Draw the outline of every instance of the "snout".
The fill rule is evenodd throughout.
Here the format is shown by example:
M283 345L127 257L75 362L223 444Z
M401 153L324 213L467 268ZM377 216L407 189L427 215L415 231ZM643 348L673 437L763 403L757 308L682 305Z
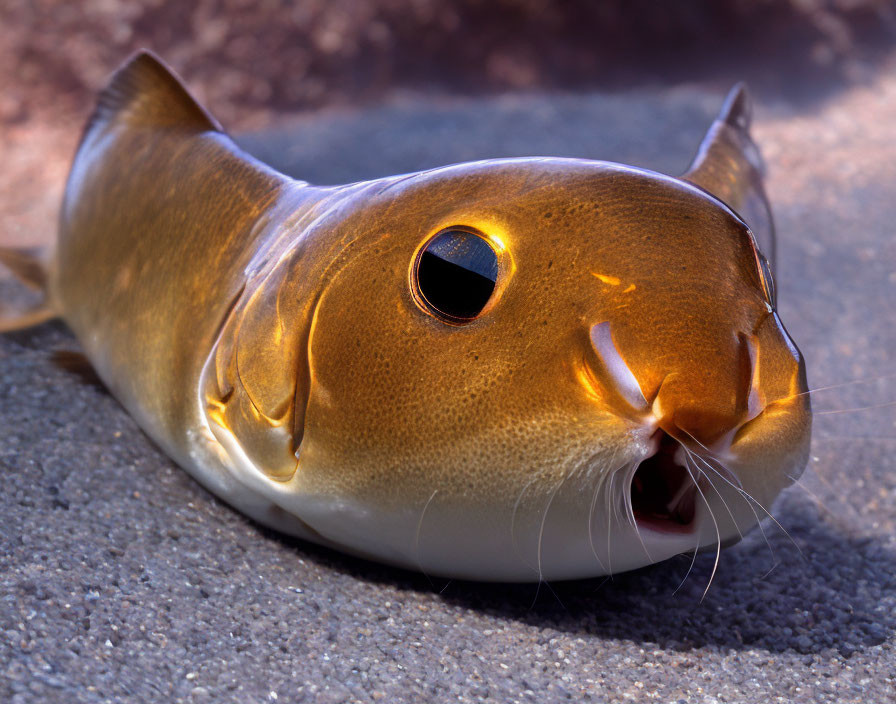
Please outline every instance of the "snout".
M632 354L640 363L631 364L615 339L610 323L602 322L591 327L590 335L596 377L634 418L647 417L670 436L682 440L686 438L698 446L708 448L732 437L736 430L760 412L758 388L757 347L752 337L744 334L736 335L732 345L716 344L703 354L698 346L681 347L678 354L668 349L658 350L655 358ZM650 347L650 340L645 340L641 347Z
M625 349L617 344L607 322L592 326L591 339L596 367L595 376L614 390L607 395L616 399L639 433L650 435L649 451L637 464L626 487L629 515L648 551L652 543L689 539L701 544L707 532L723 545L735 541L759 520L754 504L761 500L763 511L785 484L781 478L792 469L794 459L786 449L788 439L771 430L780 424L773 418L756 420L763 412L769 395L763 393L758 336L741 334L720 336L726 343L702 350L691 344L688 354L673 355L668 349L657 351L656 359L630 365ZM766 354L764 373L769 384L771 375L785 366L788 347L770 339L765 342L779 354ZM741 435L749 436L751 453L740 458L735 444ZM765 428L766 438L784 442L783 447L744 432L750 426ZM763 458L762 466L753 467L758 456ZM791 441L802 445L800 434ZM790 367L798 366L792 355ZM765 446L761 454L756 445Z

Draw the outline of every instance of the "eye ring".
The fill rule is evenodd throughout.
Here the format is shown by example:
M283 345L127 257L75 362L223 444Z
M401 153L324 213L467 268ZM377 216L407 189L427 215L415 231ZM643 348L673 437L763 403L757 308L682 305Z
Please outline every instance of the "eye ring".
M467 226L451 226L442 229L423 243L416 254L411 271L411 287L415 301L421 309L448 324L463 325L478 319L492 308L497 297L501 268L501 253L489 238L477 230Z

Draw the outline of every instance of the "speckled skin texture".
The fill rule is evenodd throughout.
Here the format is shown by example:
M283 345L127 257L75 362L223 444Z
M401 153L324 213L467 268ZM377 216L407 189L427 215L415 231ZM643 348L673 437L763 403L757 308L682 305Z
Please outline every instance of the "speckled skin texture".
M97 373L151 438L211 491L268 526L372 558L442 576L503 581L580 578L616 573L741 538L782 489L802 473L810 436L803 361L776 314L752 234L730 207L754 214L765 207L745 90L734 90L687 177L692 183L609 162L554 158L485 160L329 189L291 180L241 152L153 55L143 52L124 63L101 94L68 178L50 284L51 304L78 337ZM426 242L440 231L459 227L481 233L498 254L496 289L481 314L464 324L450 324L430 313L414 294L414 263ZM655 451L660 427L698 455L719 456L732 481L706 462L689 470L702 482L689 530L653 530L625 506L635 465ZM608 354L632 375L640 402L623 399ZM597 326L606 327L612 352L592 343ZM760 240L772 239L768 217L760 214L756 226ZM728 205L710 195L714 187L725 193Z
M620 402L612 378L598 376L586 384L581 377L598 368L588 333L593 325L608 320L616 344L647 397L665 409L664 423L676 433L676 422L708 446L743 421L750 371L744 377L740 334L758 334L764 394L770 403L802 391L799 368L774 317L768 316L750 240L743 225L699 191L649 175L582 160L482 162L423 174L363 202L331 225L354 249L329 282L319 304L311 347L312 385L295 491L312 491L322 503L342 499L372 515L364 520L345 512L344 523L376 538L378 513L409 516L397 528L407 536L430 529L420 540L408 540L404 562L437 574L537 579L539 567L553 564L554 552L588 540L589 509L599 475L643 455L649 436L637 411ZM494 304L480 319L463 326L450 326L419 311L407 282L415 251L429 236L453 225L466 225L497 238L507 248ZM801 470L807 432L803 399L789 400L744 430L732 452L745 489L765 504ZM597 559L586 546L580 568L557 567L551 574L601 574L614 560L603 547ZM601 493L593 518L597 544L607 543L607 506ZM510 546L524 554L518 569L502 565ZM478 554L489 567L467 566L460 553ZM602 271L622 281L615 288L594 276ZM744 501L731 490L724 498L735 508ZM723 524L723 537L736 536L736 528Z
M673 593L688 567L686 559L601 582L533 587L490 587L428 580L295 543L265 532L211 497L152 445L110 396L49 363L48 350L75 346L67 331L53 325L0 340L0 426L3 430L2 623L0 686L13 701L325 701L543 701L588 700L868 702L894 697L896 587L893 416L885 411L818 417L809 474L801 481L834 512L823 511L800 489L789 490L773 510L804 555L770 522L765 527L774 558L758 531L723 554L718 574L703 604L698 602L712 567L712 557L701 555L681 591ZM884 77L809 108L763 100L755 130L768 158L779 229L779 294L783 316L808 359L810 383L816 386L891 372L894 347L892 185L896 84ZM246 140L261 156L318 182L343 182L474 158L539 153L608 158L676 173L682 169L721 98L716 91L676 90L627 95L502 100L443 105L411 102L355 116L329 114L290 131ZM892 401L892 386L872 384L818 395L817 411Z

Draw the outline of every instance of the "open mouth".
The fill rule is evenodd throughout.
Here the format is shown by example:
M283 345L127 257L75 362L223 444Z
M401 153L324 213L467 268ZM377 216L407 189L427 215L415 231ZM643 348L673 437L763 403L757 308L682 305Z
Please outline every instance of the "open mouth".
M698 492L698 488L684 462L684 450L681 444L665 432L659 431L661 435L656 453L641 462L634 475L631 484L631 504L638 527L664 533L687 533L693 531Z

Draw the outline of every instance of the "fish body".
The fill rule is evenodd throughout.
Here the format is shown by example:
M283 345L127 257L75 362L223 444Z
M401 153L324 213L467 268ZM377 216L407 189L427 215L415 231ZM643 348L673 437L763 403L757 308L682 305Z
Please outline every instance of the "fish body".
M803 360L776 313L772 274L762 251L773 252L774 236L744 90L735 90L682 180L607 162L553 158L496 159L335 187L318 187L286 177L241 151L159 60L143 51L121 68L101 97L75 157L62 208L59 235L45 277L46 309L66 320L104 383L160 447L211 491L261 523L287 533L377 560L448 577L519 581L586 577L637 568L685 552L733 543L757 522L778 493L799 475L806 461L811 421Z

